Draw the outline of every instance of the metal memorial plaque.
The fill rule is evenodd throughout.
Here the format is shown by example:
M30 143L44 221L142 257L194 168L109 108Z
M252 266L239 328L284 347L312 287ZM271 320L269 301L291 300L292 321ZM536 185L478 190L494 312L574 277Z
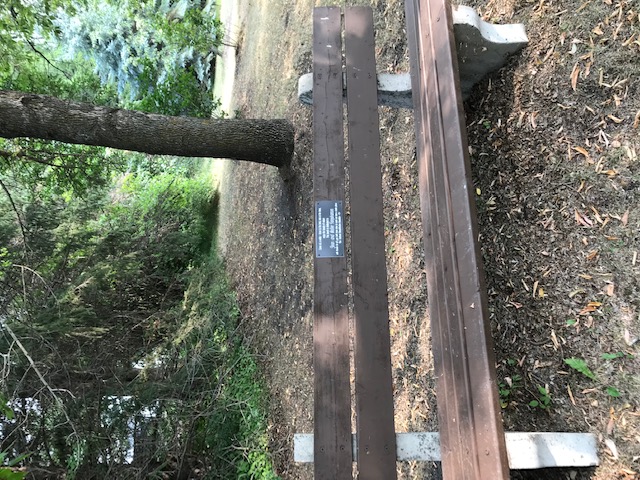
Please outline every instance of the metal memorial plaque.
M315 227L316 249L316 258L327 258L344 257L344 235L343 212L343 201L318 201L315 205Z

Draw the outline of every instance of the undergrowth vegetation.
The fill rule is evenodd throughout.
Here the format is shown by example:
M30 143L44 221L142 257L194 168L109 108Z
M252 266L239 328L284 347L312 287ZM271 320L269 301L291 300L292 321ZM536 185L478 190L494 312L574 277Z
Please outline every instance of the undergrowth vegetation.
M0 422L2 455L27 467L32 477L65 478L165 478L268 479L276 478L267 452L266 423L267 398L257 363L238 332L240 313L216 250L217 193L198 162L153 159L141 155L130 157L123 171L114 173L112 185L89 189L79 196L51 191L42 196L42 188L14 188L13 206L7 196L0 198L4 212L15 212L1 217L3 245L0 264L2 335L0 342L6 360L2 383L4 417Z
M185 385L194 385L204 376L209 387L202 389L206 394L197 406L198 412L194 417L192 439L194 451L209 458L210 478L229 479L256 479L267 480L276 479L267 449L266 388L258 365L252 353L243 342L238 330L240 314L234 293L230 289L221 261L212 249L208 258L193 271L180 308L184 317L174 339L164 345L159 351L162 356L177 356L193 379Z

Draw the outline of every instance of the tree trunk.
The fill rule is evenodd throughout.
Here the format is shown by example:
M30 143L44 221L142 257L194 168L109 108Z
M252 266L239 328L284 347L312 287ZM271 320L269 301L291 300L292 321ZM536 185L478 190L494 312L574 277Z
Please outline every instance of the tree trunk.
M69 143L109 147L152 154L197 157L227 158L262 163L280 167L288 165L293 155L294 139L294 128L288 120L212 119L167 116L114 108L102 107L35 94L0 90L0 137L6 138L27 137L59 141Z

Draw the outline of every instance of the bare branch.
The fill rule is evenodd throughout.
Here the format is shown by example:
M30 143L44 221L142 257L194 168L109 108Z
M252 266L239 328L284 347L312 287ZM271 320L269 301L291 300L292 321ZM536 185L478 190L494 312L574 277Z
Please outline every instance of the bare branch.
M26 256L27 243L27 239L25 226L22 220L21 216L13 199L9 190L3 182L4 181L0 180L0 186L3 190L7 196L14 212L16 215L21 231L23 239L25 251Z
M62 407L64 404L46 380L40 371L24 346L7 323L3 323L2 328L7 331L13 340L18 346L43 385L51 394L58 404ZM64 408L61 409L67 421L77 436L77 432L73 423Z
M24 282L24 269L30 272L39 278L56 301L57 304L59 304L59 301L50 285L47 282L37 271L29 267L24 265L14 264L13 267L22 269L23 277L23 284ZM25 295L26 298L26 292Z
M56 70L63 74L70 81L72 77L66 72L55 65L40 51L39 51L31 41L25 37L25 40L29 45L33 51L43 59L44 59L46 63Z
M32 42L27 38L27 34L18 27L18 29L22 34L24 39L35 53L45 60L46 63L56 70L60 72L70 81L72 77L67 73L58 67L53 64L42 52L38 50ZM10 10L14 22L18 25L17 13L12 6Z

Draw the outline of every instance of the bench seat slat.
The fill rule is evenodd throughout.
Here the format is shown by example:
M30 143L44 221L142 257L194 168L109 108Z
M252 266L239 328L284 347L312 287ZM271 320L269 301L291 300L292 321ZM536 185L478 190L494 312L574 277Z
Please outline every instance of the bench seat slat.
M345 256L319 257L317 250L314 259L314 470L316 480L344 480L352 478L351 424L349 357L349 340L347 290L347 265ZM314 86L317 100L313 104L314 205L322 201L344 202L344 153L342 79L341 16L340 7L321 7L313 10L313 64ZM316 228L316 249L319 233Z
M359 478L371 480L392 480L396 478L396 454L390 344L387 280L383 212L383 202L374 36L372 11L370 7L345 8L345 34L349 168L350 172L350 208L355 336L355 392L357 436L357 455Z

